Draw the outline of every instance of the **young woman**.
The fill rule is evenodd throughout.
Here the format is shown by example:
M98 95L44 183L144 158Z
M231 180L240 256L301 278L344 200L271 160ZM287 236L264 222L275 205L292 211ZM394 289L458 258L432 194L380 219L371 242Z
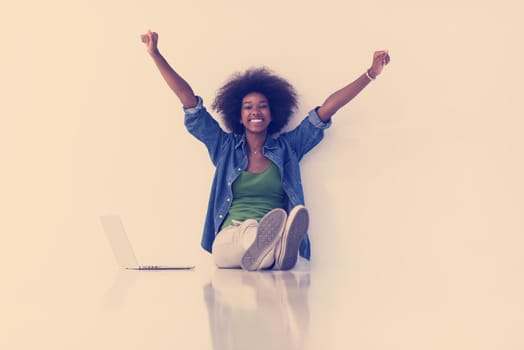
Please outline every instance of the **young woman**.
M216 168L209 201L201 246L211 253L217 266L223 268L241 267L249 271L274 268L281 270L288 270L294 267L299 256L310 259L310 242L307 234L309 216L304 204L304 196L301 180L299 162L303 156L320 142L326 129L331 125L331 117L381 73L385 65L389 63L388 51L378 51L374 53L371 67L356 80L330 95L322 105L310 111L304 120L290 132L280 133L296 109L298 96L290 83L265 68L252 69L235 75L219 90L212 107L222 115L225 127L230 131L224 131L204 107L202 98L195 95L191 87L169 64L158 50L158 34L148 31L141 39L164 79L182 103L185 113L185 125L189 132L204 143Z

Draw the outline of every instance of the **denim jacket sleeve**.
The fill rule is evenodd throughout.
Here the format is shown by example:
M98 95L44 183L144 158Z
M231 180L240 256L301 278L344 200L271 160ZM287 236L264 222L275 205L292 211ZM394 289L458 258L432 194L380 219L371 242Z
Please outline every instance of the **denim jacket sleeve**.
M330 127L333 121L323 122L319 117L315 109L311 110L301 123L297 127L290 131L281 135L287 141L299 160L322 140L324 134L324 130Z
M184 122L188 131L199 140L205 144L212 162L216 166L220 155L223 142L228 138L228 134L224 132L218 123L209 113L204 106L202 98L197 96L198 103L197 106L190 108L184 108L185 117Z

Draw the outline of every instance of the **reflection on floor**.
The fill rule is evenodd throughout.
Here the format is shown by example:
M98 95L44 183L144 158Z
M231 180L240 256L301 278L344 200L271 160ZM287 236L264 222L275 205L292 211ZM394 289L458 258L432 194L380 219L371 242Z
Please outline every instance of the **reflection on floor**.
M308 293L310 282L310 271L282 271L250 272L232 269L217 269L213 276L212 281L203 287L204 296L209 316L210 331L214 350L229 349L304 349L309 329L309 316Z

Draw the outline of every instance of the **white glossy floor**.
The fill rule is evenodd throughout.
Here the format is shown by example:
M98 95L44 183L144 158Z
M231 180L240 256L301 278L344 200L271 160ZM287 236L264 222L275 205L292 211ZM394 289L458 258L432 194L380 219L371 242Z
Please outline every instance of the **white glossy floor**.
M236 349L511 349L524 349L522 299L519 289L511 290L487 283L483 286L464 275L464 283L446 284L444 275L430 276L420 275L418 279L408 280L406 274L388 270L388 266L363 267L364 274L351 267L326 270L312 268L309 263L301 261L295 270L287 272L248 272L240 270L218 270L205 255L193 271L130 271L118 269L109 254L103 254L91 270L88 263L42 271L37 267L18 270L18 285L1 288L8 293L2 299L2 333L0 349L205 349L213 350Z

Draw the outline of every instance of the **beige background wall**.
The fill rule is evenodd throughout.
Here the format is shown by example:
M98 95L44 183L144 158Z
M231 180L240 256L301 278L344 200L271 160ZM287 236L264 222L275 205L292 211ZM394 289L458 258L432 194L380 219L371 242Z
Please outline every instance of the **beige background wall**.
M255 65L266 65L290 80L299 91L301 108L294 122L336 89L357 77L369 67L373 50L389 48L392 60L382 76L336 116L324 142L304 159L302 165L307 201L312 214L313 267L322 271L351 272L360 277L350 283L370 285L378 290L399 283L413 284L413 299L430 291L456 295L466 301L460 313L481 313L475 305L483 304L496 316L516 307L510 325L522 327L522 296L524 205L521 83L524 76L521 7L517 0L487 1L273 1L50 1L3 2L0 9L2 37L0 127L0 198L1 266L16 266L6 269L9 299L20 297L28 286L46 285L46 271L60 263L94 278L93 266L104 266L111 259L97 216L112 213L121 214L142 260L168 261L174 256L202 261L209 259L198 246L213 170L204 147L186 133L179 103L161 78L138 38L147 28L160 32L159 49L210 105L217 89L231 73ZM508 327L497 329L495 335L503 336Z

